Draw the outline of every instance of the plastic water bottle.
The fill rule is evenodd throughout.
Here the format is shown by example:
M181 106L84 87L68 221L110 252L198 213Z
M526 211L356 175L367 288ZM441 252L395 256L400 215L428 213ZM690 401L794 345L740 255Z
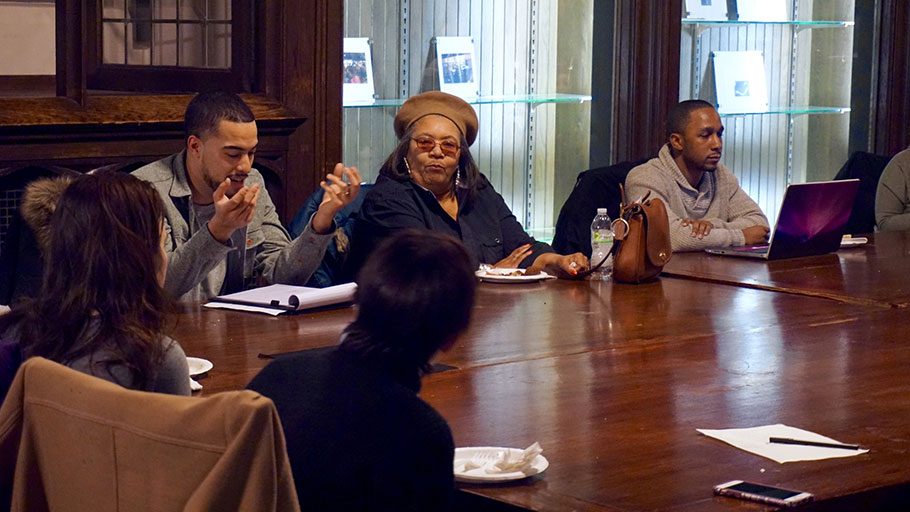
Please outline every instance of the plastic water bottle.
M611 227L611 222L606 208L598 208L597 213L591 225L591 240L592 254L590 260L590 265L594 266L601 262L610 252L613 245L613 233ZM591 274L593 280L609 280L612 273L612 254L609 258L598 270Z

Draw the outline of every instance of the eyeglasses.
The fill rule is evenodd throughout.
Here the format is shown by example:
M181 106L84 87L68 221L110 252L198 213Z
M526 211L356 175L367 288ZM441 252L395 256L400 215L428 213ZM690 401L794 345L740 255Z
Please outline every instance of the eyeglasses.
M422 152L432 152L438 143L443 154L450 157L455 157L460 147L457 143L449 140L439 141L427 136L422 136L411 139L416 143L417 148Z

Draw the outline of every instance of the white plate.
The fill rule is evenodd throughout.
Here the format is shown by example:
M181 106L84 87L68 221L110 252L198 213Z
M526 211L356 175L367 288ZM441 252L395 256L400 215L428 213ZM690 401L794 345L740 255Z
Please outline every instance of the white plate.
M191 357L187 357L187 361L189 369L189 374L192 376L199 375L205 373L209 371L213 368L213 364L209 361L205 359L201 358Z
M481 269L476 271L475 275L483 281L495 283L523 283L539 281L556 277L543 272L533 275L524 275L524 269L506 268L494 268L485 270ZM521 272L521 275L508 275L516 271Z
M546 470L549 465L548 460L542 455L536 456L527 472L516 472L492 474L487 473L483 468L477 468L466 471L463 470L465 462L469 461L473 458L479 456L485 461L489 456L489 460L494 460L500 452L510 450L510 454L520 453L524 450L516 448L492 447L466 447L455 449L454 464L454 475L456 481L467 482L502 482L518 480L539 474Z

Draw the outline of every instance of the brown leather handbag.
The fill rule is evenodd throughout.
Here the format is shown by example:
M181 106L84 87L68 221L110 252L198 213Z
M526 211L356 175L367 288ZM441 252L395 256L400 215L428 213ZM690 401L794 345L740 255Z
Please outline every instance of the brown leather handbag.
M612 250L614 255L613 279L618 282L633 283L640 283L657 277L666 263L670 260L672 253L667 212L664 202L659 198L648 199L650 192L638 202L626 205L625 191L620 184L623 201L620 217L613 221L614 243Z

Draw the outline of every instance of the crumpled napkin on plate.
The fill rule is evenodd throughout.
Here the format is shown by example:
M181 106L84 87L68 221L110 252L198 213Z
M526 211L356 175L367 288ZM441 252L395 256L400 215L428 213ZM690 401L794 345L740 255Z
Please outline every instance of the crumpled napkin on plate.
M494 460L482 461L471 460L465 463L464 471L468 471L472 469L481 468L488 474L494 474L518 472L526 472L530 467L535 458L542 453L542 449L538 442L535 442L524 450L513 455L511 450L504 450L499 452Z

